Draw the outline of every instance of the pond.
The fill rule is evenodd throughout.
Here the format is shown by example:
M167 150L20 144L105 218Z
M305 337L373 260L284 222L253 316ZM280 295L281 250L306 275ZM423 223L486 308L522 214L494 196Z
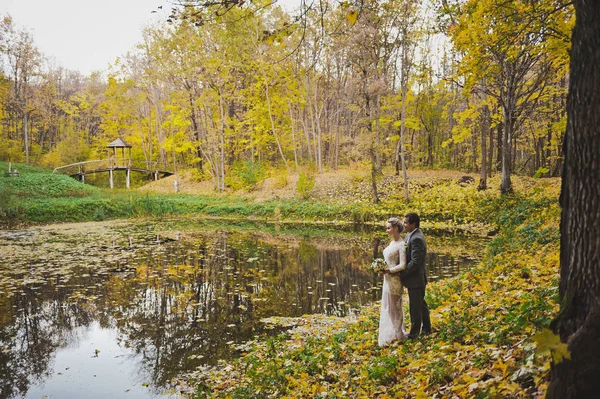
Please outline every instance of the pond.
M374 257L379 257L389 241L382 228L375 231L348 227L328 228L215 220L152 220L135 222L124 221L55 225L17 231L0 231L0 398L124 398L178 397L173 394L177 377L198 367L240 355L236 347L251 339L276 332L260 320L272 316L298 316L310 313L344 316L357 312L360 306L380 299L381 281L366 269ZM427 260L431 280L452 276L474 263L484 244L483 238L426 231L429 250Z

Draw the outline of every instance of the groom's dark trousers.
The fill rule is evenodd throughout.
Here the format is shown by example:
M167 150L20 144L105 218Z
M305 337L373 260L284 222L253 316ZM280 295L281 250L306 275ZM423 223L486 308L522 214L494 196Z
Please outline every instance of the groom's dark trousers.
M431 325L429 311L428 307L424 299L425 293L425 287L419 287L417 288L408 288L411 328L409 333L409 337L414 337L419 335L421 331L425 334L431 333Z
M411 328L409 334L409 338L413 338L417 336L422 332L426 334L431 332L431 325L429 311L428 307L424 299L427 281L425 261L427 252L425 238L421 230L417 227L407 239L407 262L406 269L400 272L400 277L403 285L407 288L409 297L409 304L411 323Z

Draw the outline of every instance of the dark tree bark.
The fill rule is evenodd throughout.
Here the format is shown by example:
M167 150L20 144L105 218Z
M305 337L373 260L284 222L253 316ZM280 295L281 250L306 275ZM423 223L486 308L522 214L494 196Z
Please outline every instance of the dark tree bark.
M490 139L489 146L489 150L488 159L487 166L488 164L488 169L487 173L488 177L491 177L493 169L494 169L493 165L494 145L494 133L492 129L490 127L489 138Z
M503 132L504 128L503 127L503 123L499 123L497 126L497 138L496 142L497 146L496 157L496 171L501 173L502 169L502 156L503 146L502 148Z
M194 106L194 102L193 98L191 94L188 96L191 112L190 118L192 123L193 131L195 133L197 142L201 143L201 134L198 122L197 123L196 107ZM196 150L197 157L199 160L197 163L197 169L202 172L203 168L203 156L201 147L199 143Z
M567 126L563 148L565 158L563 169L560 203L562 208L561 225L560 285L561 311L552 326L563 342L568 344L571 359L551 365L551 381L546 397L561 399L598 397L600 390L600 23L600 2L588 0L575 1L576 23L572 38L571 71L570 87L567 102Z
M502 194L513 193L511 178L512 168L512 155L511 157L513 136L514 132L513 127L514 126L512 116L513 107L510 106L503 108L504 121L503 128L502 145L501 172L502 172L500 189ZM509 99L508 103L510 104L513 102Z
M427 163L426 161L427 166L431 169L433 169L434 165L433 148L434 150L434 134L433 129L428 129L427 132Z
M487 136L490 135L490 131L491 119L488 107L485 105L482 109L481 120L480 118L481 141L481 158L480 181L478 186L478 190L487 190L487 151L486 144Z
M372 198L374 204L378 204L379 200L377 188L377 177L378 171L376 162L377 162L375 154L374 144L371 143L369 150L371 161L371 178Z

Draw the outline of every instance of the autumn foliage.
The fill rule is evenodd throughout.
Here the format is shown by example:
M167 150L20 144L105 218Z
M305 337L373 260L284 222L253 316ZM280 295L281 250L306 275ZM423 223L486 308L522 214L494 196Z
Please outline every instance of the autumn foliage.
M400 397L415 398L492 397L515 398L542 397L547 386L550 354L557 361L570 354L547 328L558 308L558 269L559 259L557 222L559 218L557 181L539 183L518 180L517 185L520 195L486 200L477 204L489 216L486 221L499 229L498 235L490 241L486 254L477 266L457 277L433 283L428 288L427 299L432 309L433 334L413 341L395 343L385 349L377 346L377 334L379 311L377 304L364 308L358 316L341 319L319 315L290 319L271 318L263 321L268 324L288 327L286 332L265 340L260 339L238 348L243 354L239 360L201 369L186 378L191 390L198 386L198 397L249 398L269 397L286 398L364 398L368 397L391 398Z

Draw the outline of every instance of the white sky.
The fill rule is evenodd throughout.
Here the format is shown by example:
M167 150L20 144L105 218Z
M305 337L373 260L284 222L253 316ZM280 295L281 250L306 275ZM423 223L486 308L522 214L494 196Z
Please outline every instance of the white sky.
M0 0L0 17L10 14L18 30L24 28L32 32L35 43L43 54L56 64L72 70L77 70L87 75L95 70L106 70L116 59L134 48L135 44L141 41L143 26L165 20L170 10L170 3L165 0ZM283 4L295 3L299 4L299 0L279 0ZM156 13L150 13L160 5L164 7Z
M132 49L141 39L142 27L146 24L159 19L158 14L151 14L152 10L166 1L160 0L0 0L0 15L10 14L18 30L24 28L32 32L35 43L45 56L54 60L58 65L87 74L95 70L106 70L109 64L114 62L117 57ZM164 10L161 15L165 16L170 11Z

